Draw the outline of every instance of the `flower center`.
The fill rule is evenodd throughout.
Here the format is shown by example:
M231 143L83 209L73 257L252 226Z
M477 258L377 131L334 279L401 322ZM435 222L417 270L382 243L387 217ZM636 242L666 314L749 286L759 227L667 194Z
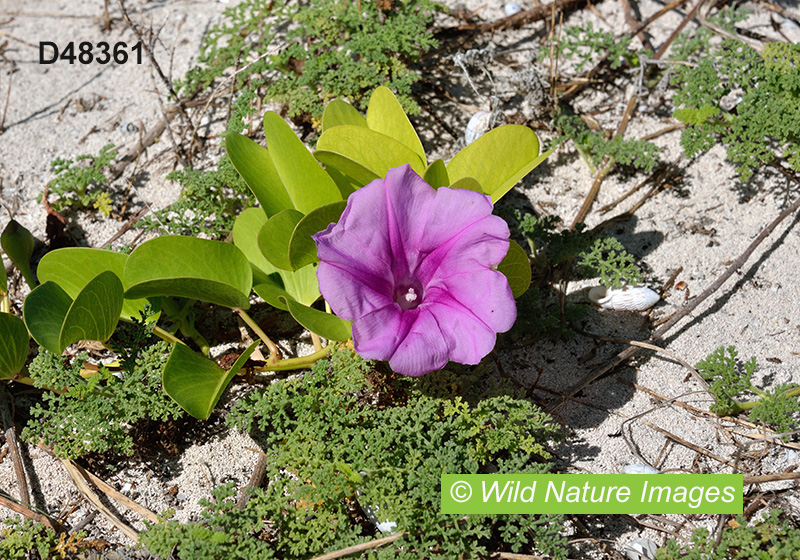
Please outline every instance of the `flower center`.
M422 289L416 282L414 285L404 284L398 286L395 291L395 300L402 309L407 310L417 308L422 302Z

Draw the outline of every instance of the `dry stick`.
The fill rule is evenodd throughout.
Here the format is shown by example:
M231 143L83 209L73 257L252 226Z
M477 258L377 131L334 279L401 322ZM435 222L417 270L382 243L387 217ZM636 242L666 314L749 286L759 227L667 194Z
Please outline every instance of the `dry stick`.
M704 291L679 311L670 319L658 328L651 336L648 342L653 343L662 338L666 332L679 321L694 310L698 306L721 287L733 273L743 266L753 252L774 230L782 221L800 209L800 196L792 205L783 211L767 226L761 232L738 258ZM562 405L593 381L612 370L632 357L640 353L642 349L635 347L631 347L619 353L615 359L609 364L589 373L566 391L561 401L549 407L547 412L551 412Z
M744 476L744 484L754 484L790 480L800 480L800 473L782 473L778 474L749 476Z
M109 509L91 487L88 482L90 478L84 469L78 465L66 459L62 459L61 461L78 490L85 496L88 501L116 527L126 536L137 543L139 543L138 532L127 524L127 523Z
M16 437L13 421L13 414L10 407L11 398L4 386L0 385L0 416L2 416L2 422L6 440L13 464L19 487L20 499L23 506L30 506L30 495L19 447L19 443Z
M715 454L674 434L647 421L643 421L643 424L660 433L671 440L692 450L733 468L737 468L737 465L725 458Z
M8 74L9 81L2 116L0 116L0 134L4 129L4 125L9 104L10 95L12 82L13 71L10 71Z
M622 0L622 4L624 9L625 15L624 13L625 21L632 30L638 30L642 23L637 19L632 5L630 0ZM650 51L654 51L654 48L648 36L644 32L644 28L631 35L631 37L637 36L644 47Z
M659 59L663 56L682 30L695 16L700 8L707 0L699 0L695 6L690 10L681 22L670 35L654 55L653 59Z
M310 560L335 560L339 558L376 548L393 542L409 534L405 532L396 534L353 546L314 557Z
M489 22L478 24L463 24L455 27L443 28L436 35L452 33L460 33L473 31L479 33L492 32L512 28L516 28L521 27L527 24L544 20L550 17L552 11L563 11L571 8L586 2L588 0L556 0L548 5L540 5L513 15L502 18Z
M598 171L593 184L582 205L574 219L570 227L571 230L586 218L599 192L601 186L605 178L613 167L616 160L613 157L604 159L604 164ZM622 119L615 134L615 137L622 137L624 134L638 99L637 95L633 95L629 101Z
M148 44L144 39L140 31L132 22L129 16L122 0L118 0L118 4L121 10L123 16L129 28L134 32L147 54L152 65L174 99L178 100L178 107L182 114L191 125L193 121L189 116L184 103L179 97L175 91L170 80L164 74L154 56Z
M261 453L250 479L248 483L241 491L236 503L236 507L243 510L251 495L251 490L260 487L263 481L266 471L267 459L265 454Z
M41 523L59 533L64 531L63 526L55 520L46 515L35 511L30 508L18 503L14 500L0 494L0 505L24 516L36 522Z
M652 23L667 13L679 7L688 2L688 0L677 0L665 6L654 14L647 18L637 27L627 34L628 37L632 38L643 31Z

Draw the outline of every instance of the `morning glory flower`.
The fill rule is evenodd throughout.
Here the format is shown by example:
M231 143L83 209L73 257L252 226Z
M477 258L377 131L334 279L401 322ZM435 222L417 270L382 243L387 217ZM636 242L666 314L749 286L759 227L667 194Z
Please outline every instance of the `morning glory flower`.
M340 221L314 236L320 261L317 272L321 293L337 316L352 322L354 349L367 359L387 360L394 371L408 376L419 376L441 368L450 360L465 364L476 364L494 348L497 333L509 330L516 319L516 305L506 277L492 268L501 262L509 248L509 228L503 219L493 215L490 197L474 191L445 188L433 189L407 165L389 170L385 179L377 179L350 195Z

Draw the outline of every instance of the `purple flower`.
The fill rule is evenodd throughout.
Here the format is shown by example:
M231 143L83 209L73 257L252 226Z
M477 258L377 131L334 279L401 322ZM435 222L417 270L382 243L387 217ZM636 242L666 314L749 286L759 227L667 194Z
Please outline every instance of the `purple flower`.
M436 190L421 179L408 165L389 170L385 179L377 179L351 195L340 221L314 236L321 262L317 272L321 293L337 316L352 322L353 341L357 352L367 359L388 360L392 370L405 375L419 376L441 368L450 360L466 364L476 364L495 347L496 333L508 331L516 320L516 305L506 277L491 267L501 262L509 248L509 229L504 220L493 215L490 197L473 191L445 188Z

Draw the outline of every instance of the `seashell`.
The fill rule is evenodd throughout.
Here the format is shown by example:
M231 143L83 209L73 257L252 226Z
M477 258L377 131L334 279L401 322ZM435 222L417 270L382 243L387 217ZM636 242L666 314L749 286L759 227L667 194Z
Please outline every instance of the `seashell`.
M622 474L660 474L659 470L647 465L639 464L631 464L625 466L622 470Z
M471 117L467 125L465 133L465 141L468 146L470 144L489 130L492 118L492 114L488 112L479 111Z
M589 299L594 303L605 309L632 311L643 311L648 309L654 305L659 301L660 297L657 293L646 287L632 287L628 286L618 289L612 289L601 286L598 286L591 289L588 294Z
M629 560L654 560L658 545L652 540L645 538L638 538L624 545L623 551Z
M506 16L512 16L522 11L522 8L517 2L511 1L504 4L504 9Z
M396 522L388 520L380 521L380 512L382 508L380 506L363 503L361 499L363 495L363 488L356 488L356 496L359 504L362 510L365 515L381 533L396 534L398 531ZM368 478L367 472L359 471L364 479Z

